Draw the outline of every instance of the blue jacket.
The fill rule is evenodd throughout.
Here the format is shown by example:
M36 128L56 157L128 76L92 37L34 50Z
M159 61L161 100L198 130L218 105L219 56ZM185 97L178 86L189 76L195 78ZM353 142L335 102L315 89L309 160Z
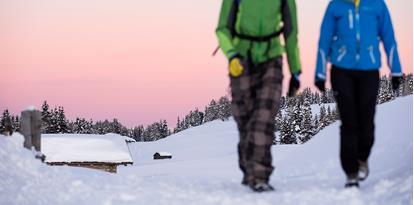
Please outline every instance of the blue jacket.
M331 0L324 16L321 28L315 78L316 81L324 81L326 78L326 70L327 62L331 62L334 65L342 68L356 70L378 70L381 66L381 56L378 42L382 41L386 52L389 66L393 75L396 76L402 75L401 67L391 19L389 12L384 0L361 0L359 8L354 4L354 0Z

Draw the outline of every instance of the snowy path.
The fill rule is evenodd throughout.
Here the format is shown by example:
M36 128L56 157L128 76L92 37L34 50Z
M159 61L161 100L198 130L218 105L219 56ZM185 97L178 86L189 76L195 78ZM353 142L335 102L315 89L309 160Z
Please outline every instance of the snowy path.
M273 146L273 152L275 169L270 182L277 188L274 193L256 194L240 185L241 173L238 168L236 151L237 137L236 126L233 121L224 122L214 121L202 126L187 130L157 142L135 143L130 147L134 161L134 166L121 167L116 175L91 170L62 167L47 167L31 159L31 154L15 147L20 141L0 139L0 204L120 204L195 204L199 205L208 204L251 205L290 204L294 205L309 204L327 205L338 204L412 204L412 168L413 162L412 153L413 149L412 112L413 102L410 96L379 106L376 121L376 140L370 161L371 174L368 180L363 183L360 190L354 189L348 190L342 189L345 178L340 167L338 153L339 123L335 123L321 131L318 135L305 145ZM152 160L152 155L160 150L173 153L173 160ZM29 180L28 176L36 176L34 180Z

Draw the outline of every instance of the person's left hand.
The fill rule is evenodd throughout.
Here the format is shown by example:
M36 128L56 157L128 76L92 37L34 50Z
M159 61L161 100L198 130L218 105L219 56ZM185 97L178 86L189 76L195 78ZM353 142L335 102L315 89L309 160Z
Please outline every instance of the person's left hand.
M292 76L290 80L288 95L290 97L292 97L296 95L298 90L300 87L300 82L299 75L301 74L292 74Z

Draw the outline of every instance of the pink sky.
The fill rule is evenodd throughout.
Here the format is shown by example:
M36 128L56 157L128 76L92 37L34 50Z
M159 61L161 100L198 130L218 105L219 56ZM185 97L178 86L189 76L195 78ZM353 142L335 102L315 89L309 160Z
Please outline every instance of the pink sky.
M141 124L147 124L165 118L174 126L177 116L184 116L188 111L197 107L201 110L213 99L228 94L227 61L221 53L215 58L210 56L217 44L215 29L222 0L195 1L191 0L179 0L173 1L157 0L145 1L125 0L121 1L109 0L77 0L65 1L45 0L41 1L23 0L0 1L0 100L0 111L8 108L16 114L29 105L40 107L43 100L47 100L51 106L64 106L68 117L72 119L77 116L97 120L117 118L124 124L130 127ZM300 29L300 45L303 68L302 87L312 86L320 21L329 0L297 0ZM387 0L395 28L404 72L412 73L413 18L412 13L413 4L411 0ZM382 72L387 73L389 68L383 67ZM288 71L285 66L286 77Z

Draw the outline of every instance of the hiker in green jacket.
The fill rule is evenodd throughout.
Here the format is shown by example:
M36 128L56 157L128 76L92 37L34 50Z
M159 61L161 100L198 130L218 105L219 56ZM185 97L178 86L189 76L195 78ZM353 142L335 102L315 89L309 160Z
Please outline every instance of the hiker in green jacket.
M275 117L279 108L282 89L283 74L282 69L282 56L285 50L292 75L289 88L288 95L294 96L300 86L299 76L301 72L298 44L298 31L295 0L223 0L219 22L216 32L221 49L229 60L229 72L232 94L232 112L238 126L240 140L238 145L239 165L244 175L242 184L248 186L254 191L260 192L274 190L269 183L269 178L273 170L272 164L271 147L274 139L275 125ZM284 47L279 36L283 33L285 45Z

